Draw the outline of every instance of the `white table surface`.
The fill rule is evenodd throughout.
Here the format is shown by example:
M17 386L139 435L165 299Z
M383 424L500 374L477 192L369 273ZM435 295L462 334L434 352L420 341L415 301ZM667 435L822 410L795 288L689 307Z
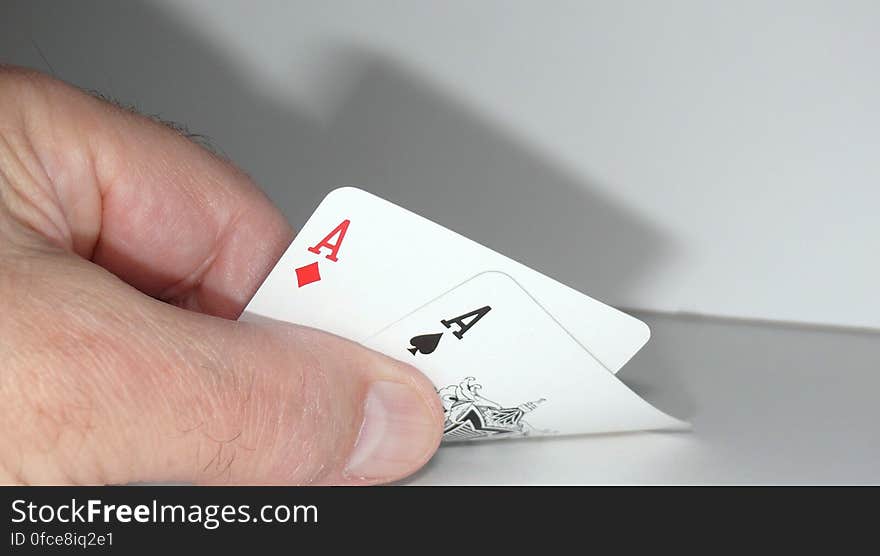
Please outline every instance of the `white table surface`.
M660 408L691 421L695 428L689 433L639 433L487 442L444 446L423 470L402 483L415 485L494 484L746 484L880 483L880 333L852 330L826 329L678 316L640 314L652 328L653 339L618 375L628 384Z

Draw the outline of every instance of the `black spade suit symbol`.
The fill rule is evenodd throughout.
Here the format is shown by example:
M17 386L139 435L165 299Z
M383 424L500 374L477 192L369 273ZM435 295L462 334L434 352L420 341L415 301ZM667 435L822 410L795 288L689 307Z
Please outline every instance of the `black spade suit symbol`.
M437 333L433 334L426 334L413 337L410 341L412 347L407 350L414 355L421 353L427 355L432 353L437 347L442 337L443 333Z

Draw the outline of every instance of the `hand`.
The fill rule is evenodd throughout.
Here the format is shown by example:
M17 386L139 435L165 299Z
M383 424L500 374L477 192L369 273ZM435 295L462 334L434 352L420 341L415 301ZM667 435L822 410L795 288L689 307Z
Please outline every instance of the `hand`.
M0 443L0 483L122 483L138 481L181 481L201 483L367 484L400 479L422 466L434 452L441 438L442 409L431 383L412 367L326 333L283 323L258 325L234 321L294 235L281 214L244 174L171 128L38 73L0 65Z

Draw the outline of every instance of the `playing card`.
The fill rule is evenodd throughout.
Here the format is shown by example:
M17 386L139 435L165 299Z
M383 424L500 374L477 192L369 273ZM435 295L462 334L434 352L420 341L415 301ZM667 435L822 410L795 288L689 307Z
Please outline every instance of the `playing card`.
M366 346L416 366L434 382L443 403L445 415L444 440L449 441L557 434L574 434L656 429L682 429L688 425L659 411L638 396L587 352L511 277L503 273L490 271L480 274L428 303L365 341Z
M267 317L301 324L328 331L355 341L360 341L440 294L486 270L502 271L515 278L554 319L571 334L572 338L612 372L619 370L648 340L650 332L644 323L426 219L366 192L345 186L328 194L289 247L246 308L242 318Z

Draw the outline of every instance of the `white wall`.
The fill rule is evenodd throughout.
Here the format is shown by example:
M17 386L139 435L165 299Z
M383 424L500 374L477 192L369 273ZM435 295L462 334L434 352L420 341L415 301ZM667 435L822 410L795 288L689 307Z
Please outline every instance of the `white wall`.
M327 188L338 183L359 184L539 268L588 293L625 307L880 328L880 249L880 73L880 2L391 2L164 0L94 10L16 4L3 25L0 54L10 61L43 65L31 41L36 42L59 76L137 102L142 109L177 119L206 134L261 182L294 222L301 223Z

